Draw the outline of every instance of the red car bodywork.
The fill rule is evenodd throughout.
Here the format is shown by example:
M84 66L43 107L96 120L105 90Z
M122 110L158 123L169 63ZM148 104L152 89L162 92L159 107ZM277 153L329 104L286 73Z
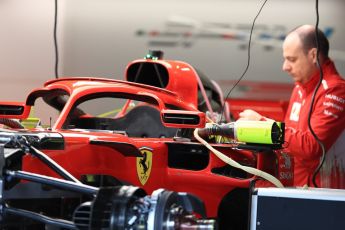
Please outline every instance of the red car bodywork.
M111 96L122 97L132 100L140 99L143 104L158 111L160 119L155 121L168 126L170 131L186 130L204 126L206 122L205 111L198 111L198 92L200 88L200 80L194 68L187 63L176 61L141 59L128 64L126 75L127 81L114 80L97 78L65 78L49 81L42 87L31 92L25 103L25 114L18 116L3 115L0 117L15 118L23 118L28 116L29 108L34 105L37 98L42 98L58 111L57 120L49 127L37 127L24 131L35 133L57 133L63 140L63 147L59 149L41 149L48 155L78 179L95 177L101 175L117 179L123 183L141 186L149 193L158 188L164 188L175 191L187 192L197 195L206 205L208 217L216 217L219 213L220 204L230 197L233 191L239 188L244 189L249 189L252 182L258 178L228 166L192 137L188 138L172 135L150 136L146 135L138 136L131 135L106 128L99 128L101 122L110 121L102 118L98 120L87 113L74 115L76 105L90 98ZM292 173L293 169L287 156L282 155L279 151L264 152L253 150L242 150L234 149L232 144L219 144L213 143L212 145L228 156L242 164L263 170L277 177L286 186L292 185ZM58 176L35 158L31 156L25 156L23 164L23 170L51 176ZM127 112L121 111L119 118L125 119ZM193 123L184 122L191 117L197 121ZM257 185L266 186L272 185L261 181ZM175 114L180 120L169 122L168 118L176 119ZM92 123L92 128L86 125Z

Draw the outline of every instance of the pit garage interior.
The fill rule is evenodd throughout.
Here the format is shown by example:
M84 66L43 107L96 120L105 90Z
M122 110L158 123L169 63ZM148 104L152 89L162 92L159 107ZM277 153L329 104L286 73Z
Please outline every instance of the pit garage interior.
M111 0L1 0L0 5L0 167L0 229L236 229L240 230L303 229L344 229L345 188L322 188L313 185L302 187L293 186L293 159L282 152L284 148L284 121L294 83L292 77L282 70L283 61L282 48L284 39L291 30L303 24L317 25L325 34L330 43L329 55L341 76L345 76L345 17L343 0L259 0L176 0L172 1L138 0L117 1ZM264 124L256 123L245 124L236 121L243 109L253 109L274 120ZM345 184L345 151L338 160L340 166L337 184ZM197 129L209 145L203 143L193 134ZM207 126L213 118L224 125ZM269 131L271 140L263 137ZM243 166L256 169L249 172Z

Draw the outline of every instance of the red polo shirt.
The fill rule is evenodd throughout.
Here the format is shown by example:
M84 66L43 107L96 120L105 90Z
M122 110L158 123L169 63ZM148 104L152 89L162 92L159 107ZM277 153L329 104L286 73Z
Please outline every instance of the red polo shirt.
M324 77L315 97L311 118L311 126L314 132L324 144L327 152L325 162L320 172L317 177L317 182L318 186L322 187L345 188L345 135L344 131L345 123L345 80L340 77L332 61L328 60L322 65ZM312 186L312 175L319 164L322 151L319 145L309 130L308 125L308 114L310 107L313 92L319 80L319 72L316 72L306 84L296 83L291 96L287 113L285 118L286 130L285 136L286 150L290 155L294 156L295 166L295 170L294 181L296 186L302 186L306 184Z

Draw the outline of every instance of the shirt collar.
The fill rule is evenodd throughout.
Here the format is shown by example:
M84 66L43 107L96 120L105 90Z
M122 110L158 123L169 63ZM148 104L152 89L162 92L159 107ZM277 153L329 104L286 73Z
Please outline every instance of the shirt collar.
M297 82L296 84L298 85L306 91L306 93L313 91L318 82L320 78L320 72L318 69L312 76L309 80L309 81L304 84ZM324 77L329 75L332 74L337 74L333 61L332 61L329 59L327 59L322 65L323 75Z

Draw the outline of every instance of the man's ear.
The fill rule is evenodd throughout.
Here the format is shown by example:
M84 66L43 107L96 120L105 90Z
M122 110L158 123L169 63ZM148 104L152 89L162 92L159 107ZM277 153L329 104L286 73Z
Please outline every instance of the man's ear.
M309 59L310 57L312 61L315 65L317 62L317 48L311 48L308 53L309 57Z

